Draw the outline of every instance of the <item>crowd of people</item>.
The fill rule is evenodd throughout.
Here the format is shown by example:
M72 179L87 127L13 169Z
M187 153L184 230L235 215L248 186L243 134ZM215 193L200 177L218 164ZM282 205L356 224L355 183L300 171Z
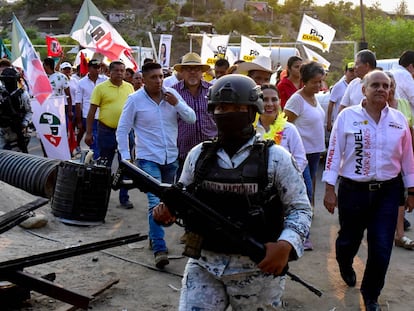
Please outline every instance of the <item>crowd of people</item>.
M94 160L111 168L114 157L130 161L161 182L175 183L227 218L238 223L264 246L263 259L254 261L244 247L230 241L222 231L194 215L186 220L182 242L187 244L199 238L200 255L188 260L182 282L180 310L210 309L223 310L230 304L236 309L272 310L281 305L287 263L302 256L304 251L313 249L310 233L318 168L326 153L322 180L325 184L324 205L330 214L337 208L340 228L336 242L336 257L341 277L349 287L356 286L357 277L352 263L367 230L368 256L360 290L367 310L380 310L378 299L384 284L393 246L414 250L414 241L404 234L410 225L403 215L414 208L414 161L412 140L414 103L414 51L406 51L401 55L398 66L388 73L377 68L375 54L369 50L361 50L355 56L354 61L345 63L343 75L332 87L326 113L315 94L325 89L326 70L316 62L303 60L298 56L289 57L285 71L276 73L269 57L258 56L251 62L237 61L234 65L223 59L216 60L213 79L204 78L213 70L197 53L189 52L174 66L172 74L166 78L162 65L148 58L137 73L119 61L112 61L106 73L97 59L89 59L87 75L81 77L68 61L56 65L51 57L44 59L44 67L55 95L65 95L65 116L77 129L77 152L82 140L93 150ZM4 117L5 105L1 106L0 142L2 149L12 149L10 133L16 132L14 147L26 153L23 137L31 116L28 95L18 73L7 60L0 60L0 78L4 91L14 95L19 88L19 102L10 101L11 109L16 112L13 128ZM169 263L164 227L176 220L174 212L155 195L148 193L148 216L150 247L153 251L155 267L162 269ZM120 188L118 208L134 208L126 189ZM325 141L325 128L330 133L329 146ZM277 73L277 84L270 84L271 78Z

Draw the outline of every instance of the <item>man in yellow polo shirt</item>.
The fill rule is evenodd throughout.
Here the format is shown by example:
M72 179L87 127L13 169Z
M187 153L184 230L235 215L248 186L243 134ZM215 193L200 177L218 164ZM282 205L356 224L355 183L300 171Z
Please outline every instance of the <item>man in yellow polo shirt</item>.
M103 82L95 87L92 93L90 103L90 107L87 118L87 126L85 139L85 143L90 146L93 141L92 130L95 113L99 107L98 122L98 127L97 144L100 151L100 157L106 166L111 167L114 156L117 149L116 131L121 113L128 96L135 91L130 83L124 81L125 69L125 65L119 61L114 61L109 65L110 77L107 81ZM129 197L127 189L121 188L119 194L120 203L118 207L129 209L133 208L133 204L129 201Z

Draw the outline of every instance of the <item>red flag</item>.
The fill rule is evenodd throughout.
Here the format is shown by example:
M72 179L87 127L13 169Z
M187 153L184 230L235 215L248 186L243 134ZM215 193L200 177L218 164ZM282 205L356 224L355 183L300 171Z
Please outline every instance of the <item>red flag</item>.
M74 130L72 121L69 118L67 127L68 135L68 141L69 149L72 154L75 149L76 149L77 145L76 135Z
M81 51L80 53L80 75L83 76L87 74L88 72L88 62L85 56Z
M62 48L58 40L55 38L48 36L46 36L47 52L47 56L52 57L60 57L62 53Z

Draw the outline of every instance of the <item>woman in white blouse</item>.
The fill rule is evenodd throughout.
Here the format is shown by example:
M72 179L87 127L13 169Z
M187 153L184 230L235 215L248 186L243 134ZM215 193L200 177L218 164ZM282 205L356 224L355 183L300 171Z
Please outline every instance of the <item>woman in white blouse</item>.
M304 86L294 94L290 98L287 102L284 111L289 121L295 124L298 130L305 148L306 155L309 165L310 172L312 180L312 195L311 200L312 206L314 205L315 179L318 168L321 153L325 151L325 136L324 127L325 113L315 96L320 90L325 73L325 71L319 63L314 62L310 62L302 65L300 70L303 84Z

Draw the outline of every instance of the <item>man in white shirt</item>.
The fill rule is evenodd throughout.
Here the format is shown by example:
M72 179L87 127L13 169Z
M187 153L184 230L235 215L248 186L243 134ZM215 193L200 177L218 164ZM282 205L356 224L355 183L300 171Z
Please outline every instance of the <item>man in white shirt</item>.
M414 73L414 51L407 51L403 52L399 59L399 65L394 68L396 69L391 70L392 73L396 82L396 91L397 97L405 99L409 101L411 109L414 114L414 81L413 77Z
M354 68L355 62L350 62L345 66L345 70L344 75L332 88L330 95L328 107L327 112L327 124L326 126L329 133L332 129L332 125L337 116L340 103L347 88L350 82L355 78Z
M136 165L161 182L173 183L178 166L178 149L177 145L178 123L179 118L188 123L195 123L196 119L195 113L174 89L163 87L163 72L160 64L152 62L143 65L142 70L144 86L129 96L123 109L116 132L118 147L122 159L131 160L128 137L130 130L134 129L136 146ZM159 204L160 199L151 193L147 193L148 201L149 237L157 268L162 268L169 263L166 244L164 238L164 229L154 221L152 214L153 208Z
M79 130L78 142L82 139L86 129L86 119L89 111L90 105L90 98L93 90L95 86L107 80L108 78L107 76L99 74L100 64L98 60L93 59L88 62L88 74L84 77L79 80L76 95L75 103L75 107L76 123ZM93 157L95 160L99 158L99 149L97 143L97 133L98 119L99 109L97 109L94 120L93 125L92 131L93 141L90 147L94 153Z
M364 97L362 90L363 79L365 75L377 67L375 54L369 50L361 50L356 54L355 59L354 71L356 76L356 78L350 82L342 98L338 113L343 109L350 106L358 105Z
M336 257L342 278L348 286L353 287L356 283L356 275L352 265L361 243L365 230L367 230L368 256L360 289L367 311L381 311L378 301L385 279L392 251L401 195L405 187L409 189L405 205L408 211L414 210L414 157L412 149L412 140L409 126L403 114L395 109L391 109L387 103L391 81L384 72L375 70L365 76L362 90L366 100L355 106L350 107L339 114L332 130L325 168L322 179L326 184L324 204L328 211L333 214L337 204L340 228L336 242ZM338 198L335 192L335 185L339 177Z

